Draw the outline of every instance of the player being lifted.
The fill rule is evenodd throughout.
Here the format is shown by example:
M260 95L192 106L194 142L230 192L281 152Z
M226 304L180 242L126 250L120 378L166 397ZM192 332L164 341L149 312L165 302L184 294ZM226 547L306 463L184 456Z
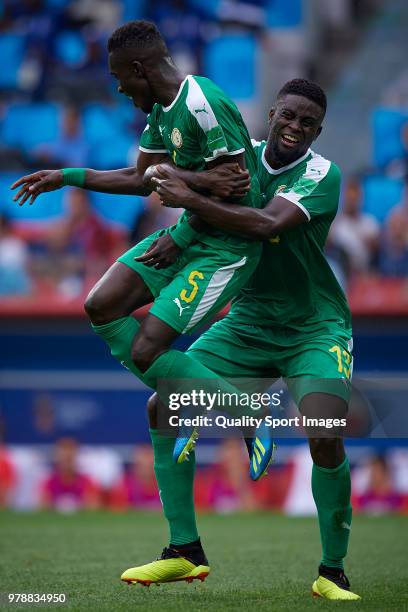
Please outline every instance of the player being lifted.
M258 161L258 175L266 207L258 210L222 203L195 193L182 181L173 177L171 168L160 166L162 180L157 190L165 205L176 206L181 200L185 207L216 227L263 241L263 252L256 272L234 301L229 314L205 333L189 348L188 353L222 377L258 379L284 377L301 414L312 418L343 417L347 412L352 366L351 319L345 296L337 282L323 253L328 231L337 211L340 187L340 172L336 165L310 150L311 143L319 136L326 109L326 96L320 87L306 80L297 79L287 83L281 90L270 113L268 141L255 144ZM131 582L163 582L185 579L210 570L196 528L193 500L194 463L177 465L172 462L173 440L160 436L157 427L158 398L156 394L149 401L149 417L155 456L155 471L165 514L170 526L170 546L164 549L161 560L125 571L121 579ZM312 588L314 595L335 600L357 600L361 597L351 592L342 564L347 552L352 516L349 466L341 437L322 437L319 432L308 431L309 445L313 461L312 490L317 508L323 553L316 580Z
M20 179L12 187L21 187L14 199L22 204L28 200L31 204L39 194L69 185L114 194L149 194L153 187L149 167L164 159L170 159L177 168L178 175L196 190L205 187L207 192L227 200L232 197L243 206L260 206L260 195L256 172L256 159L246 127L236 106L214 83L205 77L189 76L183 79L171 58L162 37L153 23L135 20L114 31L108 42L110 72L119 81L119 91L133 100L134 105L149 114L146 127L140 139L140 152L136 167L110 171L100 171L76 168L38 172ZM217 378L215 374L186 354L171 349L171 345L181 333L192 332L225 306L251 276L259 259L261 243L212 228L200 233L196 223L199 219L185 213L177 225L152 234L119 258L90 292L84 305L95 332L107 342L114 357L150 387L157 388L157 379L200 379ZM142 325L131 316L132 311L155 300ZM248 192L248 171L251 176L250 188Z

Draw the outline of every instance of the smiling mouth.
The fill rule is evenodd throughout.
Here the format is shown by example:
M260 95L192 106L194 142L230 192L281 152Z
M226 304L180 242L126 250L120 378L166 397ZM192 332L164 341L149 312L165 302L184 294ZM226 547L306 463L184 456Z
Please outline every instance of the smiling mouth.
M298 138L290 134L284 133L281 136L281 140L285 146L293 147L297 146L300 142Z

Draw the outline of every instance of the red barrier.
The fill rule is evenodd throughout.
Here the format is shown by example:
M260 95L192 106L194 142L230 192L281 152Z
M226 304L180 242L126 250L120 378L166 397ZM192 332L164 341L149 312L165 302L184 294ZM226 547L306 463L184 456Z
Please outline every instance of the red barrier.
M374 277L356 279L349 286L348 297L352 312L354 316L408 316L408 279L394 279ZM83 304L86 294L72 299L62 296L48 288L32 296L5 298L0 298L0 318L60 318L65 317L80 318L84 317ZM141 317L148 311L147 306L139 310L136 314ZM225 309L217 316L221 318L229 309Z

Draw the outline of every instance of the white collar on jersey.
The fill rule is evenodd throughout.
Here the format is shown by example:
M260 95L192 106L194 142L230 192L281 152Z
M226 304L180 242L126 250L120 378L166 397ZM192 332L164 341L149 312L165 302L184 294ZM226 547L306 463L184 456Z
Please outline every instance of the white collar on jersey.
M265 158L265 152L266 146L262 152L262 157L261 155L262 162L264 166L269 173L273 175L277 175L287 171L293 168L297 165L302 162L311 154L313 154L312 150L309 148L307 152L301 157L297 159L292 163L282 167L278 169L273 169L268 163Z
M181 94L183 88L185 83L190 77L192 75L187 75L180 85L178 92L176 96L169 106L165 107L161 107L164 112L167 112L171 110L171 109L176 103Z

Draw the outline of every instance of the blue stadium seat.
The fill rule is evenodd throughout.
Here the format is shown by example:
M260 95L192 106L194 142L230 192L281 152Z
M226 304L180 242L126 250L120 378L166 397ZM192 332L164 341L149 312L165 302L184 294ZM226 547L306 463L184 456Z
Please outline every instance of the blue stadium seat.
M123 167L128 165L128 158L130 149L136 145L136 140L132 135L128 133L127 125L131 118L131 113L134 113L134 109L128 104L129 112L123 113L120 106L113 107L99 104L90 104L85 107L83 114L84 135L86 142L90 144L91 148L90 155L90 164L95 167L102 169Z
M122 0L122 21L124 22L132 20L141 19L145 17L146 8L147 0Z
M123 135L119 135L114 138L99 142L99 143L91 148L89 155L89 165L98 169L110 169L126 167L129 165L130 152L136 145L135 141L131 138Z
M214 40L207 45L204 54L204 73L213 80L231 97L235 100L248 100L252 98L256 95L256 64L257 42L255 36L248 34L236 34L232 35L226 35Z
M56 58L63 62L66 66L74 68L81 64L86 59L86 45L79 32L68 30L59 33L55 41L55 54Z
M216 19L219 13L220 6L223 0L190 0L190 4L192 7L197 9L203 14L210 18Z
M270 28L290 28L299 27L301 24L303 19L302 10L302 0L268 0L266 4L267 20L267 26Z
M363 201L363 210L375 216L380 223L384 221L388 214L391 208L400 202L402 198L404 185L402 181L379 175L366 177L363 184L364 203Z
M2 33L0 37L0 56L2 60L2 66L0 72L0 89L15 89L18 85L18 71L21 65L23 59L25 43L23 37L16 34L6 33Z
M143 198L136 196L121 196L94 192L90 192L93 208L105 221L117 224L129 229L134 225L137 220L143 213L145 209L145 202Z
M46 0L46 5L51 9L62 9L66 7L70 2L72 0Z
M63 216L64 212L64 196L67 190L59 190L41 195L32 206L26 204L20 207L17 203L13 202L13 197L16 192L10 190L10 185L22 175L20 174L0 173L0 212L4 213L10 218L19 221L37 221L39 222L50 221Z
M58 134L59 128L59 116L60 110L57 105L49 103L34 103L32 104L16 104L9 107L4 118L2 129L2 139L5 144L12 146L19 146L26 150L32 149L41 144L55 140Z
M87 105L84 109L82 114L85 140L92 146L104 142L111 140L113 142L120 134L119 120L116 114L116 109L105 105L95 103Z
M401 137L401 130L403 125L408 122L408 112L401 111L384 108L380 108L375 110L372 116L373 142L373 158L374 162L377 167L382 167L394 159L400 158L403 153L403 145Z

